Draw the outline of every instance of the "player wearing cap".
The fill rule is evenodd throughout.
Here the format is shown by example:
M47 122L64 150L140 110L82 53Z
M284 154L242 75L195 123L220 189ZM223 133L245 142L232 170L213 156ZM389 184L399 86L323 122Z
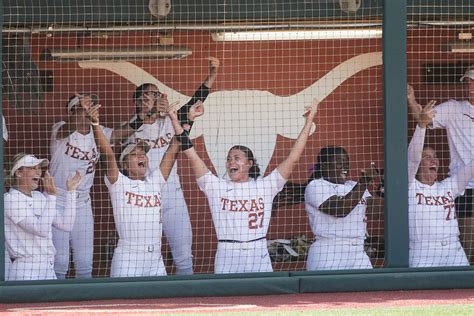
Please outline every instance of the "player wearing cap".
M409 267L461 266L469 265L465 252L459 240L459 231L454 200L463 191L467 184L474 176L474 159L466 165L459 166L458 173L454 174L440 182L437 181L439 165L439 160L434 149L425 145L424 142L427 126L437 118L433 108L436 102L432 101L423 108L419 108L418 124L409 146L408 154L409 202Z
M157 169L167 149L171 140L175 134L170 118L166 116L160 115L160 107L165 109L168 105L167 96L159 91L158 87L150 83L138 86L133 96L138 116L145 117L144 121L136 118L129 124L138 130L127 141L131 143L142 140L148 143L150 150L147 154L150 163L148 168ZM171 249L176 270L176 274L193 274L192 249L192 229L188 211L175 164L165 186L162 190L163 229ZM193 106L198 102L204 102L216 78L219 62L217 58L209 57L209 75L196 91L190 101L178 110L178 118L183 124L192 125L195 115Z
M217 251L215 261L215 273L272 272L272 267L267 247L266 236L269 226L273 198L283 187L304 149L317 110L318 102L314 100L312 106L307 109L305 124L287 158L282 162L268 175L262 178L255 158L250 149L244 146L234 146L228 151L226 167L230 180L221 179L213 175L198 155L186 133L176 132L182 135L180 139L183 151L190 160L199 187L207 196L218 240Z
M115 155L99 123L98 106L94 106L88 113L99 150L105 156L106 172L105 181L111 197L116 228L119 236L119 240L112 259L111 277L129 277L167 275L161 253L162 223L162 212L161 191L169 176L180 148L179 144L174 137L161 161L159 167L148 172L149 162L147 153L150 149L147 143L142 141L128 144L123 150L119 158L120 170L116 160ZM174 125L179 126L176 111L171 109L169 113Z
M53 179L46 170L43 178L41 168L46 168L48 164L48 159L39 159L32 155L22 154L15 155L9 175L12 186L8 193L4 193L5 217L5 236L6 244L10 257L14 260L11 266L7 280L32 280L55 279L54 262L55 249L52 242L52 226L65 231L70 231L74 223L76 208L76 194L75 190L80 184L82 177L78 171L67 180L67 192L64 211L56 210L56 188ZM43 193L37 191L41 181L43 186Z
M51 160L50 171L56 183L58 192L57 199L58 208L65 209L66 195L66 184L67 178L78 170L84 175L84 179L77 189L77 208L75 224L71 232L53 229L53 240L57 251L55 259L56 274L59 279L64 279L69 268L70 244L72 248L74 264L77 278L90 278L92 273L94 226L90 192L94 179L96 164L99 160L99 156L89 120L86 113L97 101L97 96L88 94L76 94L70 98L67 105L68 117L67 122L62 121L53 125L50 146ZM112 129L101 126L108 140L114 142L127 137L135 131L128 126Z
M467 100L449 100L436 106L436 115L428 126L428 128L441 128L446 129L450 153L450 158L449 173L451 176L459 173L460 168L470 162L474 156L474 65L471 65L465 72L461 79L468 87L469 96ZM474 206L473 194L474 184L474 177L466 186L465 194L456 198L456 208L458 213L461 231L461 238L469 258L471 258L471 263L474 259L474 216L473 212ZM408 103L410 112L418 121L418 116L421 110L421 106L417 102L413 88L408 85Z

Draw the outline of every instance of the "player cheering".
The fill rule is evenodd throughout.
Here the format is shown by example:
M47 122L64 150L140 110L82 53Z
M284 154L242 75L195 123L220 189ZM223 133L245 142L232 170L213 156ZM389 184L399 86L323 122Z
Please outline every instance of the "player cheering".
M368 269L372 268L370 260L364 250L364 241L366 237L366 210L372 196L367 189L370 183L377 174L374 163L366 170L362 170L358 182L351 181L346 178L349 172L349 158L347 152L343 147L330 146L320 149L312 178L305 190L305 207L308 214L310 225L315 237L315 241L310 248L307 260L307 270Z
M148 82L138 87L133 96L136 105L137 117L129 125L137 130L127 142L132 143L144 140L151 147L147 154L149 160L149 169L157 169L175 133L170 118L159 113L167 112L168 101L167 96L159 91L158 87ZM162 190L163 229L171 249L176 270L176 274L193 274L192 249L192 229L189 215L175 164L167 181L167 185ZM209 61L209 75L196 91L190 101L178 110L178 117L182 124L190 125L195 118L193 105L199 101L204 102L215 80L219 66L219 60L210 56ZM140 117L144 117L143 121Z
M101 105L96 105L88 111L96 142L101 153L105 156L106 172L105 181L111 197L115 222L119 237L118 245L114 252L111 269L111 277L120 277L151 276L167 275L161 253L162 223L161 192L170 174L180 147L178 142L173 138L158 167L148 173L149 161L147 153L150 148L144 141L128 144L123 150L119 158L120 170L114 153L99 123L99 115L98 110ZM170 115L173 123L180 125L175 110L170 110Z
M182 149L191 162L199 187L207 195L218 240L218 244L215 262L215 273L272 272L272 267L267 248L266 235L269 227L272 203L272 199L283 187L304 149L317 109L318 103L315 99L306 113L306 122L295 143L288 157L282 162L268 176L261 178L257 162L251 150L244 146L234 146L228 151L226 167L230 181L218 178L211 173L192 146L191 142L184 132L181 138Z
M84 176L84 180L78 188L76 220L71 232L53 229L53 240L57 251L55 259L56 276L60 279L64 279L69 267L70 250L69 245L71 244L76 275L77 278L90 278L92 273L94 226L90 190L93 184L96 166L99 156L89 120L86 113L98 101L95 96L87 94L76 94L70 98L67 104L68 120L59 122L53 125L50 147L51 157L50 171L57 185L58 195L57 204L58 208L65 209L66 193L66 185L67 177L79 170ZM116 129L101 127L108 139L115 142L130 135L135 131L129 126L124 126Z
M440 182L437 181L439 165L439 161L433 148L424 146L426 127L435 119L436 113L434 109L435 101L431 101L423 109L419 104L418 115L418 124L409 146L408 152L409 198L409 236L410 243L409 250L409 267L461 266L469 265L465 252L459 240L459 232L454 199L461 194L468 183L474 176L474 159L466 165L459 166L457 173Z
M52 241L52 226L65 231L70 231L74 224L76 208L76 188L81 184L82 176L76 171L75 175L69 178L66 183L67 191L64 211L56 209L56 187L53 179L49 174L47 170L42 177L42 169L48 166L48 159L39 159L34 156L22 153L16 155L13 159L9 175L12 187L4 196L5 212L5 232L6 246L10 256L13 260L7 280L35 280L56 279L54 268L54 256L56 251ZM42 181L43 193L36 191Z

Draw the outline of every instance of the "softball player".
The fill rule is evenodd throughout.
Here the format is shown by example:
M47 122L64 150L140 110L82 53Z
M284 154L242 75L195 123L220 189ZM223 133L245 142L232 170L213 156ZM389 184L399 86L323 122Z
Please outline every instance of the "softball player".
M175 164L165 186L162 189L163 229L171 249L176 270L176 274L193 274L192 251L192 229L189 214L177 171L177 164ZM170 118L166 116L161 116L159 108L167 109L168 103L166 95L160 92L155 85L148 83L138 87L133 95L137 108L137 113L146 118L143 123L129 139L129 143L144 141L151 147L147 154L150 163L149 170L157 169L175 133ZM178 116L181 122L188 124L194 120L193 105L199 101L204 102L216 77L220 61L211 57L209 75L194 94L190 101L178 111Z
M367 188L372 179L377 174L373 164L367 172L363 171L358 182L347 180L347 175L349 171L349 158L345 149L335 146L321 148L312 181L307 185L305 192L305 207L308 214L310 225L315 237L315 241L310 248L307 260L307 270L372 269L371 261L364 250L364 241L366 237L366 213L367 205L371 196Z
M161 189L165 185L174 164L179 148L179 144L176 140L172 140L161 162L159 167L148 173L149 161L147 154L149 147L145 142L132 143L127 145L122 152L119 159L121 172L117 164L114 153L99 123L98 106L94 106L89 112L94 133L100 152L105 156L106 170L105 182L109 190L112 203L116 227L119 237L118 245L114 252L111 269L111 277L120 277L151 276L167 275L161 253L162 224L161 203ZM176 113L171 114L174 123L179 125Z
M446 129L450 155L449 175L458 175L460 169L474 158L474 64L466 69L465 74L461 77L461 81L465 82L469 94L467 100L449 100L436 106L436 114L428 128L442 129ZM462 241L467 252L472 262L474 259L474 253L470 250L474 248L474 234L473 230L474 224L474 176L466 186L464 193L456 198L455 202L459 217ZM421 110L421 106L417 102L413 88L408 85L408 98L409 110L416 119Z
M66 185L68 190L65 203L66 207L61 211L56 209L56 188L53 179L46 170L44 177L41 176L42 172L41 168L47 167L49 161L45 159L37 159L34 155L19 154L14 157L9 176L12 180L12 188L4 195L5 213L5 232L6 246L10 256L13 260L7 280L33 280L56 279L54 268L54 261L55 249L52 242L52 226L65 231L70 231L74 223L76 208L76 189L80 184L82 178L79 172L69 178ZM36 191L41 181L44 189L43 193Z
M11 260L6 247L6 243L5 245L5 250L4 248L5 255L5 259L4 274L5 278L7 278L11 264ZM8 131L6 125L5 119L2 113L3 129L3 134L4 146L5 148L5 144L8 140ZM6 172L4 168L4 176Z
M191 142L188 137L181 137L182 149L191 162L199 187L207 196L218 240L217 251L215 261L215 273L272 272L272 267L267 248L266 236L269 226L273 198L283 187L303 151L310 132L312 122L317 111L318 102L315 100L307 113L305 124L296 141L288 157L272 172L268 176L261 178L259 168L251 150L243 146L233 146L228 153L226 167L229 180L220 179L212 174L193 148ZM177 134L182 132L177 130Z
M409 238L410 242L409 261L409 267L463 266L469 264L465 252L459 240L459 231L454 200L464 189L468 183L474 176L474 161L459 168L458 173L440 182L436 181L438 176L439 162L434 149L429 147L423 148L426 131L426 127L435 119L435 113L433 109L435 102L431 101L428 105L421 109L416 129L408 149L409 175Z
M56 276L60 279L65 279L69 266L69 248L71 244L77 278L90 278L92 273L94 226L90 192L94 179L96 164L99 160L99 154L86 112L97 102L96 96L85 94L72 96L67 105L67 109L69 116L68 122L61 121L53 125L50 146L51 158L50 171L56 183L58 192L57 206L64 210L66 201L66 184L67 178L78 170L84 175L84 179L77 190L77 208L75 224L71 232L53 229L53 240L57 251L55 259ZM115 130L100 126L109 141L128 137L134 131L128 125Z

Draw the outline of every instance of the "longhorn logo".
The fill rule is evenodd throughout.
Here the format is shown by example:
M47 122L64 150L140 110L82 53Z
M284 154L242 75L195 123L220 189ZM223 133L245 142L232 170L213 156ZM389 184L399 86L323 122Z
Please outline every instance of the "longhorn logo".
M265 171L274 151L278 133L285 137L295 139L304 123L303 113L305 106L311 103L314 97L321 101L329 95L346 80L361 71L382 64L382 52L373 52L359 55L349 59L334 68L313 84L297 94L286 97L277 96L267 91L248 90L217 91L210 94L205 102L206 112L204 116L195 122L191 136L196 137L203 135L208 153L215 168L221 177L225 174L226 155L229 148L234 145L238 144L247 146L253 150L262 171ZM110 62L92 61L78 63L81 68L106 69L128 80L137 86L147 82L155 83L160 90L167 94L170 102L179 101L182 105L190 98L168 87L144 70L129 62Z

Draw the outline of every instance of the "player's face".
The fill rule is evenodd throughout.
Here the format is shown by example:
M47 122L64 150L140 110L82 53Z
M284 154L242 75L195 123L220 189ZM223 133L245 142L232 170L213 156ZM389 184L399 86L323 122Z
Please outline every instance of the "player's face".
M330 161L322 165L323 171L322 169L323 178L328 181L333 183L342 184L346 182L349 169L349 159L347 154L336 154Z
M76 123L76 129L83 127L87 127L88 128L90 122L87 116L87 112L94 104L94 103L93 99L89 96L85 96L80 98L80 104L76 105L71 111L72 123Z
M148 165L148 158L144 149L140 147L136 147L131 153L126 156L124 167L126 171L127 169L128 174L131 179L144 179L147 171Z
M253 166L253 161L247 159L245 153L242 151L237 149L233 149L228 152L226 166L227 173L233 182L247 182L249 179L249 169Z
M422 153L422 159L420 163L417 175L418 180L423 183L432 185L436 181L438 174L439 165L440 163L435 150L431 148L425 148Z
M139 99L139 104L146 109L147 112L152 110L156 103L159 98L162 97L162 94L156 86L150 85L144 90L143 94Z
M16 171L16 184L20 186L30 192L37 189L39 185L41 179L41 175L42 171L40 165L36 165L38 166L30 167L23 167Z

